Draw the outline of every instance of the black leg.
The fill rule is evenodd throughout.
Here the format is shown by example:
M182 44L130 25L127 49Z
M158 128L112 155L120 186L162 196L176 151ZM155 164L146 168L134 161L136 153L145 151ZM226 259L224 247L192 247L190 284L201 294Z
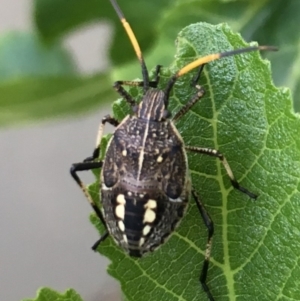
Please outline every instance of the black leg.
M93 200L88 190L77 174L77 172L82 171L86 171L94 169L101 168L102 166L102 162L84 162L82 163L76 163L72 164L70 171L71 175L83 192L93 209L104 225L105 225L105 221L100 210Z
M157 88L158 84L160 80L160 71L162 66L161 65L157 65L155 71L154 76L154 80L149 82L149 86L153 88ZM142 87L144 86L144 82L142 81L117 81L116 83L120 84L118 85L135 86Z
M177 80L182 74L178 73L174 74L169 80L167 85L165 89L165 92L164 101L166 109L168 108L170 93L174 85ZM199 80L203 70L205 64L199 66L198 71L192 80L190 84L192 87L196 87L197 85L198 80ZM184 68L180 70L181 72ZM198 101L201 97L197 99ZM178 119L180 116L176 118ZM178 114L177 112L176 116ZM181 117L183 115L182 113ZM184 73L186 73L185 71Z
M104 128L106 123L108 123L114 126L118 126L119 124L119 122L114 118L109 115L108 115L104 117L103 118L99 126L98 131L96 142L96 146L93 152L93 155L89 157L88 157L82 162L90 162L95 160L99 158L100 152L100 147L101 141L103 134Z
M214 231L214 225L212 220L209 215L204 206L201 202L199 198L194 189L192 189L192 194L197 206L204 223L207 228L208 232L208 236L205 254L205 258L203 264L203 265L199 279L204 291L205 291L210 301L214 301L214 299L206 283L207 275L208 270L212 244L212 239Z
M201 65L198 69L198 71L194 77L191 82L191 86L196 86L199 80L205 65L204 63L203 65Z
M136 105L136 102L131 96L123 87L123 85L128 86L142 87L144 86L144 82L142 81L116 81L113 86L116 91L128 102L130 106L132 106ZM161 65L157 65L156 67L154 80L149 82L149 86L155 88L156 89L160 79L159 73L160 74Z
M172 119L174 123L175 122L178 121L181 117L189 111L191 107L195 105L203 96L205 94L205 90L200 86L199 85L195 85L195 87L197 90L196 94L176 113Z
M251 192L245 188L241 186L235 178L231 169L225 157L218 150L207 148L189 146L185 146L185 150L205 154L211 156L218 158L219 158L223 165L226 170L228 176L229 176L232 186L236 189L246 194L251 198L256 199L257 195Z
M119 122L114 118L108 115L103 118L99 127L97 136L96 147L91 157L86 158L83 162L79 163L74 163L71 167L70 172L73 178L82 190L88 201L101 221L106 228L106 223L103 216L101 211L97 205L93 200L88 190L84 184L81 180L77 173L81 171L86 171L101 168L103 164L101 161L96 161L99 157L101 143L104 127L107 122L115 126L118 126ZM101 237L93 246L93 250L96 250L97 246L108 236L107 230Z
M93 251L97 251L98 246L107 238L109 234L108 231L104 231L106 232L94 243L92 247L91 247Z
M77 172L90 170L100 168L102 167L102 162L84 162L82 163L76 163L72 164L70 171L71 174L73 178L82 190L88 201L101 221L104 226L106 227L106 223L102 214L102 213L99 208L93 200L88 190L77 174ZM92 250L96 250L97 246L108 237L108 233L106 230L105 232L97 242L93 245ZM95 249L94 248L96 245Z
M191 108L193 106L202 98L205 93L205 90L199 85L197 83L199 80L202 73L203 69L205 65L201 65L198 70L198 71L194 77L191 82L191 86L195 87L196 89L197 90L195 95L176 113L172 119L175 122L179 120L182 116L188 112Z

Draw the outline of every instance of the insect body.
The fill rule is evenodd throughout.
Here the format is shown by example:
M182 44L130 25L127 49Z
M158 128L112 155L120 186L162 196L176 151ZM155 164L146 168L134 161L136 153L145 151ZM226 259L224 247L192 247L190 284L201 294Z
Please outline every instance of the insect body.
M150 81L147 69L137 41L130 27L115 0L110 0L123 24L133 46L142 67L143 81L119 81L115 83L114 87L123 97L132 108L132 113L120 122L111 116L104 117L100 126L95 150L92 156L79 163L73 164L71 168L71 174L83 191L91 205L107 230L93 246L93 250L110 234L114 239L129 255L139 257L161 245L172 232L182 217L191 196L195 201L201 216L208 230L207 248L204 262L200 277L200 281L210 301L214 299L206 283L212 240L214 230L213 223L191 183L188 170L186 151L205 154L218 158L224 166L233 186L253 199L257 196L238 184L225 157L217 150L195 146L186 146L174 124L204 95L204 90L197 82L206 63L223 57L256 50L275 50L275 47L261 46L255 46L206 56L198 59L182 68L169 79L165 89L158 89L160 66L157 66L154 80ZM189 101L173 116L168 110L169 95L177 79L195 68L199 69L193 81L195 93ZM102 212L94 202L85 186L77 175L79 171L95 169L101 167L101 194ZM104 126L107 122L114 125L116 129L108 144L104 160L99 162L100 144ZM140 102L136 102L122 85L143 87L144 93Z
M190 182L188 172L186 155L182 139L171 121L165 118L164 92L156 89L148 90L138 108L136 116L129 116L123 120L116 130L108 146L102 169L101 181L102 185L101 191L104 215L108 229L115 239L130 255L139 256L158 247L172 231L182 216L189 198L190 188Z

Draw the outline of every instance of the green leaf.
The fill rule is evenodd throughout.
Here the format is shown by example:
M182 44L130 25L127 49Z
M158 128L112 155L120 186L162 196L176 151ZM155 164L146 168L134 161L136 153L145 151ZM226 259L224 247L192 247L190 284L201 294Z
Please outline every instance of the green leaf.
M46 76L44 75L53 76L72 75L76 70L75 65L67 51L58 44L53 44L50 46L43 45L36 36L36 34L16 32L10 32L0 37L0 81L7 81L12 79L16 79L28 76Z
M71 289L66 290L63 294L57 292L49 288L43 288L39 290L38 289L37 296L35 299L24 299L21 301L83 301L83 300L79 295L78 293Z
M225 155L238 181L245 187L260 196L255 202L233 188L221 163L213 158L202 155L188 154L189 163L193 184L215 224L215 232L207 281L215 300L267 300L300 300L300 257L299 253L300 221L300 157L299 116L294 116L290 92L286 89L278 89L272 84L269 62L261 60L259 53L247 53L209 63L205 67L200 83L206 89L206 95L176 125L183 137L186 145L216 148ZM120 249L110 237L99 246L100 253L108 257L111 261L107 271L121 282L122 289L128 301L137 301L208 300L198 281L204 258L207 235L207 231L192 199L188 211L176 231L167 242L156 251L140 259L131 258ZM198 23L190 26L181 31L177 39L177 52L175 62L168 68L164 68L161 75L161 88L165 86L170 75L191 61L210 53L244 47L246 45L239 35L235 34L225 25L212 26L204 23ZM171 96L170 108L173 113L183 106L195 91L189 86L196 70L179 79ZM117 101L114 106L115 115L120 120L127 114L129 107L122 101ZM92 215L91 219L100 232L104 231L99 219ZM94 199L98 201L98 182L91 187Z
M5 126L28 123L28 124L38 120L42 120L46 118L54 118L72 116L99 107L99 105L111 100L115 93L111 86L111 79L106 75L99 75L97 76L83 78L75 77L56 77L34 78L27 78L20 80L7 82L0 84L0 126Z

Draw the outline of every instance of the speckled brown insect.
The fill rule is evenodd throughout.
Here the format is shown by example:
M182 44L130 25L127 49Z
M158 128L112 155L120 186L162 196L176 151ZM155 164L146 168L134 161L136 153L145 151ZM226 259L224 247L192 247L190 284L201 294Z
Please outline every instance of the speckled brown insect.
M122 248L128 251L130 255L139 256L158 247L173 230L183 215L190 192L190 183L187 166L187 160L183 142L173 123L168 119L164 118L165 109L163 92L159 90L148 90L138 108L136 116L127 116L118 126L108 146L102 169L101 181L102 185L101 193L104 212L104 218L109 231Z
M94 245L92 249L96 250L100 243L110 234L121 247L132 256L138 257L160 246L173 231L181 219L185 211L187 203L192 195L197 205L200 214L208 230L208 237L205 258L200 277L200 281L210 301L214 299L206 283L212 240L214 229L212 221L192 186L189 174L186 151L206 154L220 159L225 168L233 186L253 199L257 196L238 184L224 156L218 150L184 145L183 139L174 125L204 94L204 90L197 83L205 63L219 58L256 50L275 50L275 47L263 46L251 47L205 56L187 65L171 77L164 90L158 89L160 66L157 66L154 80L150 81L147 69L137 41L130 27L115 0L110 0L126 30L132 43L142 68L143 81L119 81L114 84L116 91L121 94L132 108L132 114L127 116L121 122L110 116L103 117L99 130L96 147L92 156L79 163L72 164L71 174L83 191L91 205L107 229L100 239ZM169 94L178 78L193 69L199 67L193 82L196 91L190 101L173 116L168 110ZM78 176L77 172L101 167L101 196L102 212L92 199L87 189ZM100 144L104 127L107 122L114 125L116 129L108 144L104 160L99 162ZM140 102L136 102L122 86L124 85L143 87L144 94Z

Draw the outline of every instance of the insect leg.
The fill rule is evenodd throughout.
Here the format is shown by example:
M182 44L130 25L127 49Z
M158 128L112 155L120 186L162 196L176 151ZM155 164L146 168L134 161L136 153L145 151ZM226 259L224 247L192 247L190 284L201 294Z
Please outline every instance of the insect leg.
M218 158L219 158L223 165L226 170L228 176L229 176L232 186L236 189L246 194L251 198L256 199L257 195L251 192L245 188L241 186L235 178L231 169L224 155L217 150L208 148L197 147L189 146L185 146L185 150L205 154L211 156Z
M206 64L204 64L200 66L196 74L193 79L192 78L191 85L192 87L196 86L199 80L205 65Z
M128 102L130 106L134 106L136 103L136 102L131 96L123 87L124 86L129 86L142 87L144 86L144 82L142 81L116 81L113 86L116 91ZM149 82L149 86L155 88L156 88L159 82L160 78L159 74L160 74L161 65L157 65L156 67L154 80Z
M157 88L158 84L160 80L160 70L162 66L161 65L157 65L155 71L154 76L154 80L149 82L149 86L153 88ZM142 87L144 84L144 82L142 81L117 81L120 85L133 86L138 86Z
M118 120L117 120L109 115L105 115L107 116L103 117L98 129L98 132L96 142L96 146L93 152L93 155L85 159L84 162L89 162L94 161L94 160L99 158L100 152L101 141L103 134L104 128L106 123L108 123L114 126L118 126L119 124Z
M101 140L102 138L104 127L107 122L115 126L116 126L120 123L117 120L109 115L106 115L102 120L99 127L98 132L96 143L96 147L91 157L86 158L83 162L77 163L72 164L70 171L73 178L82 190L88 201L101 221L106 228L106 224L102 213L98 207L93 200L88 190L77 174L77 172L90 170L94 169L101 168L103 164L102 161L93 161L99 158ZM108 236L108 232L106 231L97 242L93 246L93 250L96 250L97 246Z
M176 113L172 119L174 123L175 122L178 121L181 117L189 111L191 107L197 103L203 96L205 94L205 90L199 85L195 85L195 87L197 91L195 95Z
M204 291L205 291L210 301L214 301L214 299L206 283L207 274L208 270L211 251L212 243L212 239L214 231L214 226L213 222L197 194L196 193L194 189L192 189L192 194L197 206L204 223L207 228L208 232L208 236L205 254L205 258L204 261L199 280L200 280L202 286Z
M93 251L97 251L98 246L107 238L109 234L108 231L104 231L106 232L95 242L91 248Z
M204 65L201 65L198 70L198 71L194 77L191 82L191 86L195 87L197 91L195 95L178 111L172 119L175 122L179 120L184 114L188 112L190 108L194 105L202 98L205 93L205 90L199 85L197 83L200 77L204 67Z
M103 167L102 166L102 162L83 162L79 163L76 163L72 164L70 171L71 174L73 178L82 190L88 201L101 221L106 228L106 224L103 216L102 213L98 207L93 200L87 188L81 180L77 174L77 172L90 170ZM106 230L105 232L97 242L97 246L98 245L108 236L108 232Z

